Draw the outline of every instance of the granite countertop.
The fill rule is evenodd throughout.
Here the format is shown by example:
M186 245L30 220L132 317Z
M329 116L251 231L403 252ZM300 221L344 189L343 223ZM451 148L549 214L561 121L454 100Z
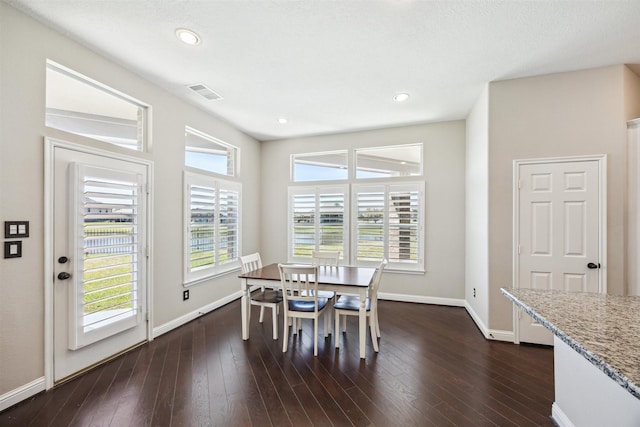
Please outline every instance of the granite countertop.
M592 293L526 289L502 289L500 291L520 308L540 323L637 398L640 399L640 297L632 296L615 296Z

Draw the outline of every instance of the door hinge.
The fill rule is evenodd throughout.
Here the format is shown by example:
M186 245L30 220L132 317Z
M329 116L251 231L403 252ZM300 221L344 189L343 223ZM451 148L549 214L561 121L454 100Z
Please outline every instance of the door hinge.
M149 195L151 190L150 184L148 183L146 183L145 188L146 194Z

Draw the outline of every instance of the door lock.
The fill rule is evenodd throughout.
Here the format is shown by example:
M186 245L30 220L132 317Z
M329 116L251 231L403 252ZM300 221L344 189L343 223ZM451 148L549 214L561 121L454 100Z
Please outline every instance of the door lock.
M587 264L587 267L590 269L599 269L600 267L600 263L593 263L591 262Z
M67 263L69 260L69 258L65 256L62 256L58 258L58 263L63 264Z
M60 280L66 280L70 278L71 278L71 274L70 274L66 272L62 272L58 274L57 277Z

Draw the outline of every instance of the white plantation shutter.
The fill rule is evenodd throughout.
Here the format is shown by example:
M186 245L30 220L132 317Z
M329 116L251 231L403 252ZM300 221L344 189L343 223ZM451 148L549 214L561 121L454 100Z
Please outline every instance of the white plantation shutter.
M219 192L219 212L218 227L219 231L218 250L218 263L222 265L231 263L235 263L239 255L238 249L239 241L239 215L240 191L226 188L221 185Z
M384 258L385 212L385 196L384 187L364 189L362 192L357 193L355 197L356 201L357 222L356 231L356 248L355 252L357 260L368 261L379 261Z
M210 267L215 264L215 225L216 203L216 190L213 188L195 184L189 185L190 205L190 222L188 239L190 268L193 271Z
M240 184L213 178L209 176L185 172L185 218L187 222L186 226L185 243L184 281L185 285L193 284L218 274L238 268L237 261L240 250L240 212L241 188Z
M416 189L404 189L400 188L396 189L396 186L390 186L388 197L388 237L389 246L388 253L388 259L390 263L417 263L418 261L420 240L419 236L420 226L419 220L420 216L420 192Z
M320 186L316 187L293 187L289 189L289 260L294 261L309 262L313 250L336 250L341 252L341 257L345 258L347 229L348 203L347 186Z
M141 213L144 191L141 185L142 177L135 173L75 163L71 167L71 177L70 212L76 212L72 218L70 230L75 262L73 266L76 285L70 296L69 327L69 348L75 350L137 325L140 321L141 288L139 284L143 249L140 236L139 218Z
M368 185L353 185L353 210L355 211L354 224L355 235L352 253L356 265L373 265L384 258L389 259L389 268L395 268L405 270L423 270L424 266L423 256L424 238L424 182L413 183Z

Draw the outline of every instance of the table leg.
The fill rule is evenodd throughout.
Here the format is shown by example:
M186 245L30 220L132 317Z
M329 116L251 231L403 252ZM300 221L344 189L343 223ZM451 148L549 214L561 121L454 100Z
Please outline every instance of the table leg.
M360 354L360 358L365 360L366 354L366 309L365 305L366 301L366 295L361 294L360 297L359 322L359 332Z
M243 340L249 340L249 323L250 307L249 288L246 279L241 279L241 287L242 291L241 304L242 330L242 336Z

